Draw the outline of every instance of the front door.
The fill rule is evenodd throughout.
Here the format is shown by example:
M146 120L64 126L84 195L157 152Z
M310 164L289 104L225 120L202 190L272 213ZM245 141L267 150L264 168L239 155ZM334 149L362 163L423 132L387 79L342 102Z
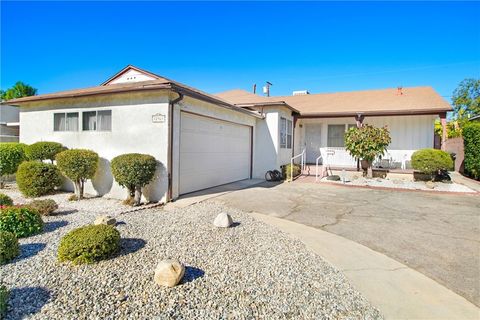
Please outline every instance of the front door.
M306 123L305 126L305 132L306 154L306 161L311 164L315 164L316 160L320 155L321 139L321 124L317 123L318 124L312 123Z

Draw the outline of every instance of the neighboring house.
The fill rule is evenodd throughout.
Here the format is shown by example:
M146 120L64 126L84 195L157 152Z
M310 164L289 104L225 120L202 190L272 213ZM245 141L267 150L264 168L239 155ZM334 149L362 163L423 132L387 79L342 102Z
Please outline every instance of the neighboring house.
M0 142L19 142L19 108L14 106L6 105L0 105Z
M168 201L180 195L218 185L249 178L263 178L267 170L276 169L289 162L293 155L306 148L308 162L314 162L320 147L336 148L340 155L343 151L343 134L348 126L357 124L355 118L378 126L388 124L392 133L392 156L401 158L419 148L433 147L433 127L435 117L444 118L447 111L451 110L451 106L430 87L380 90L332 94L318 94L284 97L263 97L239 90L212 95L135 67L128 66L99 86L16 99L7 103L21 106L20 119L21 126L20 141L28 144L42 140L57 141L70 148L87 148L96 151L101 157L100 168L86 191L122 199L126 193L113 180L109 167L110 160L117 155L133 152L151 154L160 162L157 177L144 191L145 198L152 201ZM338 159L338 164L354 165L343 156Z

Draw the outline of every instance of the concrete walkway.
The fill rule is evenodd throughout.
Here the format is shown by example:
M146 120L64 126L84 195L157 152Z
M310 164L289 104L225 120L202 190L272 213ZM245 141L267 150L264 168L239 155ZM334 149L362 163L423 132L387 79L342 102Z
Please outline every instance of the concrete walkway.
M359 291L389 319L480 319L480 309L465 299L420 273L384 255L355 242L327 232L300 224L271 216L255 213L251 213L255 218L278 228L302 241L312 250L323 257L338 269L342 271L352 284Z
M449 173L453 182L465 185L466 186L475 191L480 192L480 181L477 181L473 179L466 177L457 172L451 172Z

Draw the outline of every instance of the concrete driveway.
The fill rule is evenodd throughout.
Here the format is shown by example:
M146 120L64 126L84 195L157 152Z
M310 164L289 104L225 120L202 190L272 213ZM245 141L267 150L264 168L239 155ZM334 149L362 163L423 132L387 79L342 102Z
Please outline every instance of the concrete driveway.
M424 274L469 300L480 307L480 195L440 194L422 192L377 190L320 184L285 183L277 185L266 182L250 188L221 195L215 200L252 212L257 212L290 220L327 231L344 237L362 244L386 255Z

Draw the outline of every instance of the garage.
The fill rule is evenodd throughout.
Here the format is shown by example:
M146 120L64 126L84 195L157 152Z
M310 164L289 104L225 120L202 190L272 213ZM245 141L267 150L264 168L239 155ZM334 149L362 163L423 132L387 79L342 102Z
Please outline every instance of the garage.
M232 182L251 178L252 128L248 126L212 118L186 112L181 112L180 129L180 150L179 173L179 194L183 194L220 185Z

